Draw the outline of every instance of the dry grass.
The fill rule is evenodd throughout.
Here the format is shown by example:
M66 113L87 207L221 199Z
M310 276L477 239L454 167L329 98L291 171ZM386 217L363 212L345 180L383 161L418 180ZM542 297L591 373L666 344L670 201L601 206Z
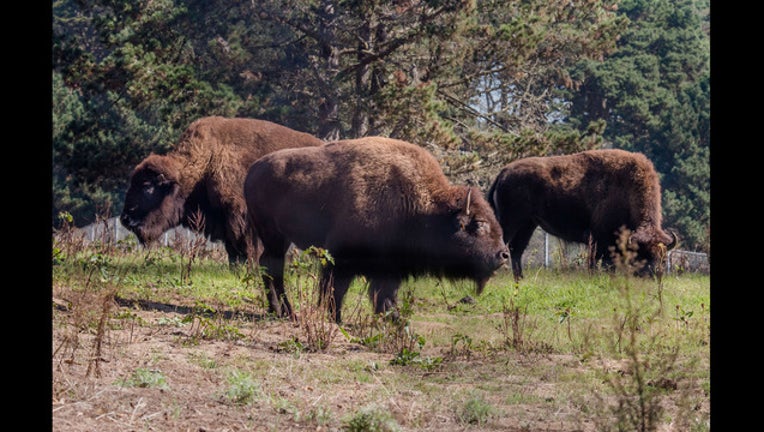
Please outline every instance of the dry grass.
M208 431L334 430L469 431L592 431L609 430L702 431L710 429L710 395L708 365L709 318L708 279L664 278L660 284L662 301L682 307L659 307L656 283L618 276L538 272L515 287L508 271L496 275L477 302L465 302L465 286L423 279L406 284L400 291L401 320L394 322L371 314L363 280L356 281L347 297L342 328L333 323L316 298L317 263L307 261L290 276L290 290L302 320L295 322L266 318L264 299L256 279L228 271L226 262L212 263L202 255L194 259L192 285L177 272L190 261L157 253L148 264L146 252L83 248L59 243L64 253L54 262L53 297L52 417L55 431L203 430Z

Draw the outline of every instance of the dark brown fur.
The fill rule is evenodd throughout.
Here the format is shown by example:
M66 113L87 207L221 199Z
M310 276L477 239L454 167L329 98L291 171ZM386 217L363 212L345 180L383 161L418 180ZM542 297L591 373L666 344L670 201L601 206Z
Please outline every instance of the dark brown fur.
M121 218L122 224L136 234L142 244L153 242L165 231L181 224L194 229L195 212L200 212L203 218L205 233L210 239L223 241L231 263L246 261L248 247L253 251L252 239L254 234L250 232L246 222L246 207L242 193L243 182L248 168L254 160L270 152L284 148L322 145L322 141L308 134L300 132L264 120L214 117L197 119L184 131L176 147L166 155L151 154L136 166L132 174Z
M534 230L539 226L548 233L566 241L590 244L595 248L594 259L589 261L592 268L600 259L607 267L612 265L611 248L616 246L619 233L625 228L631 232L631 244L637 247L637 260L645 262L644 269L653 269L659 256L676 245L676 237L662 229L660 180L652 164L643 154L614 150L592 150L570 155L526 158L515 161L504 167L495 180L487 195L502 227L505 241L509 244L513 273L516 279L522 278L521 258Z
M343 297L355 275L364 275L370 280L369 293L378 314L395 308L398 287L406 277L427 274L456 279L467 278L476 281L478 294L495 270L507 261L509 253L502 241L501 229L490 207L478 189L450 184L433 156L420 146L379 136L358 139L334 142L321 147L283 150L269 154L253 164L245 180L244 193L251 220L261 238L264 249L259 261L269 274L263 278L268 290L270 311L280 316L289 316L293 312L284 292L283 275L285 254L290 242L303 249L313 246L324 248L334 257L334 265L324 269L321 284L323 297L327 298L335 319L340 322Z

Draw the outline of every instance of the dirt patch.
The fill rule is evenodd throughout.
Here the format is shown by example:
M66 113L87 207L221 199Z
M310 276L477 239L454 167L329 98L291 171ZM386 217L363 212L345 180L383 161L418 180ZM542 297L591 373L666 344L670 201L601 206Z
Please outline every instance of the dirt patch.
M122 301L114 304L101 339L100 355L96 356L98 328L76 328L76 313L65 299L55 298L53 317L53 429L59 431L303 431L344 430L366 418L388 421L402 431L450 430L495 431L596 431L599 412L587 404L571 377L593 374L594 364L585 364L572 355L502 353L487 355L471 352L455 352L446 346L423 348L419 361L400 366L391 365L394 354L379 352L349 340L338 330L327 351L310 353L301 343L304 334L294 322L268 320L255 313L218 314L216 327L229 329L230 334L217 333L212 337L204 336L202 322L189 313L190 309ZM707 401L696 408L700 416L709 409ZM430 330L448 325L433 323L423 327ZM364 411L377 413L363 418Z

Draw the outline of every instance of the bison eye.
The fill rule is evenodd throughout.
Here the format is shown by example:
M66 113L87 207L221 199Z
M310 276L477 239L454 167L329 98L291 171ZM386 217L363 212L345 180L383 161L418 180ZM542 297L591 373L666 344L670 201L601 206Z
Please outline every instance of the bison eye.
M149 195L153 194L154 190L154 185L150 183L147 183L143 185L143 193L147 195Z
M488 235L490 232L490 226L488 222L486 221L480 220L476 220L474 221L473 222L473 232L474 232L478 235Z

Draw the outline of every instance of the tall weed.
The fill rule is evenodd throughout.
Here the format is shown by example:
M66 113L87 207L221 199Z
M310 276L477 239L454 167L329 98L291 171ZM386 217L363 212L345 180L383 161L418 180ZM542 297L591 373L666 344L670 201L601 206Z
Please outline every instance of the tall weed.
M662 423L667 407L665 395L678 390L678 380L683 374L678 363L679 348L665 342L670 338L661 330L662 301L657 305L651 302L652 297L637 292L634 286L636 279L633 275L641 263L635 262L636 252L628 246L628 232L624 231L619 240L620 255L615 255L616 272L612 276L613 283L620 292L620 303L613 308L609 349L602 358L602 377L609 392L596 394L598 409L606 414L597 417L598 431L628 431L649 432L656 431ZM662 289L660 277L658 291Z

